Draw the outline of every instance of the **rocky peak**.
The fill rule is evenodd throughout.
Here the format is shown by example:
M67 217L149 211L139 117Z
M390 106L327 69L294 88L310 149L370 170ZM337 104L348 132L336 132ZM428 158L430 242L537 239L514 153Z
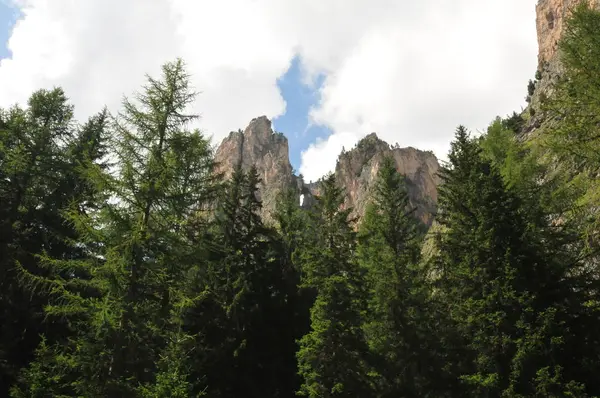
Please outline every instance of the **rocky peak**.
M541 126L548 123L543 114L538 111L544 98L552 95L553 87L556 81L563 73L563 67L558 52L558 44L564 32L566 19L573 8L586 0L539 0L536 6L536 22L538 46L538 70L536 74L535 89L528 108L531 117L525 127L523 137L526 138L537 132ZM600 0L588 0L591 7L600 7Z
M230 176L236 164L241 163L243 169L248 170L253 164L256 168L262 181L259 187L259 194L263 204L263 216L268 219L272 210L274 209L276 196L283 189L287 189L295 184L292 172L292 167L289 161L289 151L287 138L282 134L273 131L271 122L265 115L252 120L244 131L231 132L228 137L223 140L216 151L215 158L218 164L217 171L224 173L226 177Z
M364 212L383 157L387 155L394 157L399 172L406 176L407 186L411 205L417 207L417 215L427 224L431 223L437 202L438 162L433 153L421 151L413 148L399 148L397 143L393 148L374 133L365 136L351 151L344 151L339 155L335 171L336 179L345 190L347 196L345 205L353 208L352 215L360 218ZM306 184L300 176L294 176L289 159L288 141L283 134L273 132L271 123L264 115L251 121L244 131L232 132L222 142L216 152L216 160L219 164L218 171L230 176L236 164L240 162L246 171L254 164L262 180L259 191L263 205L263 217L268 220L275 207L276 199L279 192L292 188L302 196L302 206L309 207L314 203L314 196L319 194L319 183Z
M345 205L353 208L353 216L360 217L364 212L371 196L371 192L378 173L380 164L384 157L391 156L395 161L398 172L406 177L407 187L411 205L417 208L417 214L422 221L430 226L435 213L437 201L437 187L440 182L438 175L439 165L438 160L432 152L418 150L412 147L400 148L397 144L392 147L386 142L380 139L374 132L362 138L352 150L342 153L338 159L335 172L337 181L346 191L347 196Z

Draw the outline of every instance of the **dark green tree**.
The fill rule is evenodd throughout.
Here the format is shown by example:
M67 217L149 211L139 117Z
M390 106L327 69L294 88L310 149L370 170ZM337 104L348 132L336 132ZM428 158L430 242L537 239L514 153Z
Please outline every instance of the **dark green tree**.
M287 393L291 394L299 389L302 381L298 373L298 366L296 357L297 343L303 336L310 332L310 310L315 299L316 293L314 289L306 288L301 288L302 278L302 270L300 257L302 248L310 239L309 234L314 230L307 210L300 207L300 196L298 190L294 189L280 192L277 199L276 207L273 217L277 224L278 230L278 255L280 259L283 276L285 296L284 301L286 305L284 327L286 342L285 347L290 351L286 351L286 372L294 376Z
M35 348L40 341L39 334L44 333L50 343L63 339L67 334L66 325L61 320L45 320L43 309L48 299L48 291L38 286L24 284L20 270L46 277L50 271L44 267L41 257L64 258L81 258L86 255L77 243L77 233L73 225L65 220L64 212L76 207L80 213L95 205L94 187L88 184L87 176L94 168L103 166L106 112L102 112L80 128L73 119L73 109L61 89L36 91L31 97L25 109L16 106L8 110L0 110L0 311L2 319L0 342L0 395L6 395L20 368L31 360ZM70 272L62 272L60 277L68 277Z
M374 354L375 368L380 376L377 395L382 397L403 396L423 397L440 395L429 395L433 375L435 347L427 347L433 340L427 341L428 330L428 294L425 283L425 271L420 266L420 251L421 241L418 231L418 220L413 216L415 208L411 210L403 176L397 172L395 162L392 157L385 157L380 166L371 202L368 206L359 230L357 251L359 262L367 270L367 284L370 295L365 328L368 342Z
M438 220L446 229L439 237L437 263L439 298L443 303L455 335L447 341L455 342L452 372L464 383L465 391L462 396L484 397L581 396L582 391L595 392L595 386L585 384L591 378L575 370L580 368L583 355L573 362L565 356L577 346L570 336L570 325L585 312L583 297L573 276L574 262L566 246L570 242L561 229L549 225L548 217L541 217L539 212L528 213L518 195L508 189L498 169L484 158L476 140L470 138L463 127L459 127L449 155L450 165L442 169Z
M246 173L238 163L221 196L209 238L209 261L206 268L199 273L194 289L202 293L203 299L186 313L186 329L197 338L197 345L206 348L206 355L200 353L192 359L197 373L201 371L206 377L207 394L217 397L235 397L239 396L258 397L287 395L296 385L295 348L292 319L294 314L289 297L295 295L296 287L283 259L283 251L274 230L265 226L260 218L261 208L258 189L260 181L256 169L252 166Z
M96 211L71 211L70 220L78 229L83 247L90 252L88 259L76 260L47 256L44 260L47 267L53 270L53 277L42 280L29 273L29 278L49 288L54 298L46 308L46 316L68 319L74 333L68 344L53 346L40 346L38 359L24 374L24 387L14 395L31 396L38 394L92 396L130 396L154 389L173 389L173 393L189 389L184 374L179 373L178 384L165 387L166 380L174 380L169 372L158 372L161 358L165 361L180 348L178 342L184 340L179 313L189 298L182 294L182 285L195 262L195 249L189 238L188 221L212 199L213 189L212 157L209 142L197 131L190 132L185 127L194 117L183 113L194 97L182 61L165 64L161 81L148 77L148 84L135 101L125 100L123 113L118 116L113 125L115 176L97 170L92 183L105 189L108 200ZM67 269L74 277L64 278L59 276ZM90 277L75 277L80 274Z
M303 383L299 394L311 397L345 397L368 396L372 394L366 361L368 349L361 326L365 309L365 297L364 274L354 258L355 244L355 234L348 218L351 209L342 209L344 198L343 190L336 186L335 175L330 175L321 182L321 196L317 198L316 209L313 214L314 236L301 250L301 263L304 286L316 289L317 293L315 302L311 310L311 331L301 339L298 354L299 367Z

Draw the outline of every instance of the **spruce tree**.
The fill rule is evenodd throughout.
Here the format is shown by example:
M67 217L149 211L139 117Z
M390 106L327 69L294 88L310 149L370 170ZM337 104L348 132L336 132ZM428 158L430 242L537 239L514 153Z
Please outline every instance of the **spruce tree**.
M295 188L280 192L277 199L276 207L273 217L277 224L278 230L277 251L281 266L283 285L282 289L285 293L283 298L284 308L280 325L284 336L282 354L286 373L290 375L287 390L289 394L299 390L302 381L298 373L298 365L296 357L297 341L310 332L310 310L315 298L315 290L301 287L302 277L302 270L300 258L301 249L310 238L308 237L314 229L311 225L308 212L299 206L300 194Z
M365 306L364 276L354 257L355 245L355 234L348 218L351 209L342 209L344 198L343 192L336 184L334 175L330 175L321 182L321 195L317 201L316 209L313 214L314 236L301 250L301 259L303 278L303 286L316 289L316 299L311 309L311 331L301 339L298 357L300 373L303 379L300 395L312 397L345 397L370 396L371 392L366 359L367 345L361 328Z
M452 372L464 383L464 396L483 397L570 396L595 391L593 386L584 385L589 378L575 371L574 363L565 356L571 349L570 324L581 310L582 298L576 291L571 273L573 264L560 236L550 232L547 218L537 218L540 213L528 214L518 196L507 187L496 167L482 157L481 149L476 140L470 138L463 127L459 127L449 155L450 164L442 170L443 184L440 189L438 221L445 227L444 233L439 235L437 264L439 277L438 296L446 310L455 335L447 340L455 342Z
M380 164L377 181L372 196L372 201L368 206L359 233L357 250L359 262L367 270L367 285L369 289L369 303L365 328L370 347L374 354L375 368L380 375L377 396L428 396L428 389L434 375L430 369L434 369L433 347L427 347L428 324L427 313L428 298L423 271L419 266L420 248L421 239L417 231L419 222L413 215L415 209L411 209L403 177L396 170L395 161L390 157L385 157Z
M31 96L25 109L17 106L7 110L0 110L0 312L2 321L0 340L0 395L7 395L9 386L13 384L20 368L31 360L36 346L40 341L39 334L44 333L49 344L64 339L68 334L66 324L59 319L47 320L42 313L48 299L48 291L39 285L24 283L23 272L45 277L51 272L44 266L43 257L64 258L80 258L85 255L77 243L77 234L73 225L65 220L64 213L72 207L83 209L94 205L96 198L91 195L92 189L85 181L91 165L100 161L103 156L102 143L106 125L103 112L80 128L73 119L73 109L63 91L59 88L52 90L39 90ZM62 272L61 277L68 277L68 273Z
M286 394L293 388L295 380L294 345L293 335L287 329L293 325L288 320L292 315L287 302L289 288L275 231L265 226L260 218L261 206L258 189L259 177L254 166L245 172L239 163L234 169L221 194L214 218L205 243L208 255L206 267L197 274L190 287L203 297L185 312L185 329L196 338L196 345L204 347L205 353L198 351L191 357L194 372L206 375L207 395L218 397L248 396L252 397L275 396Z

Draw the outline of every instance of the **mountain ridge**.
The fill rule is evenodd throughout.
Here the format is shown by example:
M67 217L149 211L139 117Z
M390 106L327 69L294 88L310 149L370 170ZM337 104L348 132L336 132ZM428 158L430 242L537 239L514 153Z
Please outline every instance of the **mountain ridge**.
M369 193L375 180L379 165L384 156L392 156L396 162L397 170L406 177L407 187L411 206L415 207L417 216L427 225L431 224L436 207L439 163L432 151L423 151L412 147L400 148L397 144L393 147L378 137L376 133L371 133L363 137L350 151L342 151L338 157L334 173L339 185L346 190L346 200L343 206L353 208L351 216L361 219L369 199ZM264 115L251 120L246 129L230 133L217 147L215 157L218 164L217 172L223 173L226 177L230 176L236 164L241 162L242 169L247 170L254 164L261 179L259 194L263 204L263 218L270 219L270 215L274 209L278 192L289 189L295 189L299 196L303 194L301 206L310 207L319 193L318 183L306 183L300 175L295 175L289 160L289 146L285 134L273 131L271 121Z

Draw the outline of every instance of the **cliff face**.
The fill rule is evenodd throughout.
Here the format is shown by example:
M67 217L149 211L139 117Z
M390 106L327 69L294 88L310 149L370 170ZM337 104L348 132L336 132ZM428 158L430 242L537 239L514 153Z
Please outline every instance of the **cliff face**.
M536 22L539 51L538 56L538 63L541 70L550 63L554 61L560 39L564 30L564 22L570 10L575 6L586 0L539 0L536 6ZM590 5L598 7L600 4L600 0L589 0Z
M275 205L276 195L283 189L287 189L295 184L295 179L292 173L292 167L289 161L289 151L287 138L279 133L274 133L271 126L271 121L264 116L252 120L243 132L231 132L228 137L223 140L216 152L215 158L219 166L217 171L225 173L226 178L230 176L236 164L241 162L242 168L246 170L255 165L262 181L258 191L263 204L263 217L268 218Z
M565 29L565 22L571 10L577 5L586 1L593 7L600 8L600 0L539 0L536 6L536 20L538 47L538 70L539 74L529 108L535 110L524 132L524 137L528 137L540 127L549 123L539 111L543 97L552 96L553 85L558 77L563 73L563 69L558 50L558 45Z
M353 209L352 215L358 217L362 216L371 197L372 189L376 180L381 162L386 155L394 158L398 172L406 177L407 188L411 206L416 208L417 215L425 224L430 225L436 209L437 197L437 187L441 181L437 175L439 168L438 160L433 153L421 151L411 147L407 148L390 147L387 143L378 138L376 134L372 133L365 137L351 151L343 153L339 156L335 171L336 179L341 186L345 188L347 197L345 205Z
M335 172L337 181L346 191L347 196L345 206L353 207L353 216L361 217L369 200L370 190L377 175L379 165L384 156L391 155L396 161L398 171L407 177L407 186L412 206L417 207L417 214L426 224L430 225L436 207L438 178L436 174L439 168L436 157L431 153L417 150L413 148L392 148L374 134L370 134L358 143L354 149L339 156ZM246 170L255 164L262 181L259 192L263 203L263 217L268 220L274 207L278 192L292 188L296 189L304 207L310 207L314 202L314 195L318 195L318 184L305 184L302 179L294 175L289 160L288 141L282 134L273 132L270 121L263 116L252 120L244 131L233 132L223 140L216 152L216 160L220 165L218 171L223 172L227 178L239 161Z

